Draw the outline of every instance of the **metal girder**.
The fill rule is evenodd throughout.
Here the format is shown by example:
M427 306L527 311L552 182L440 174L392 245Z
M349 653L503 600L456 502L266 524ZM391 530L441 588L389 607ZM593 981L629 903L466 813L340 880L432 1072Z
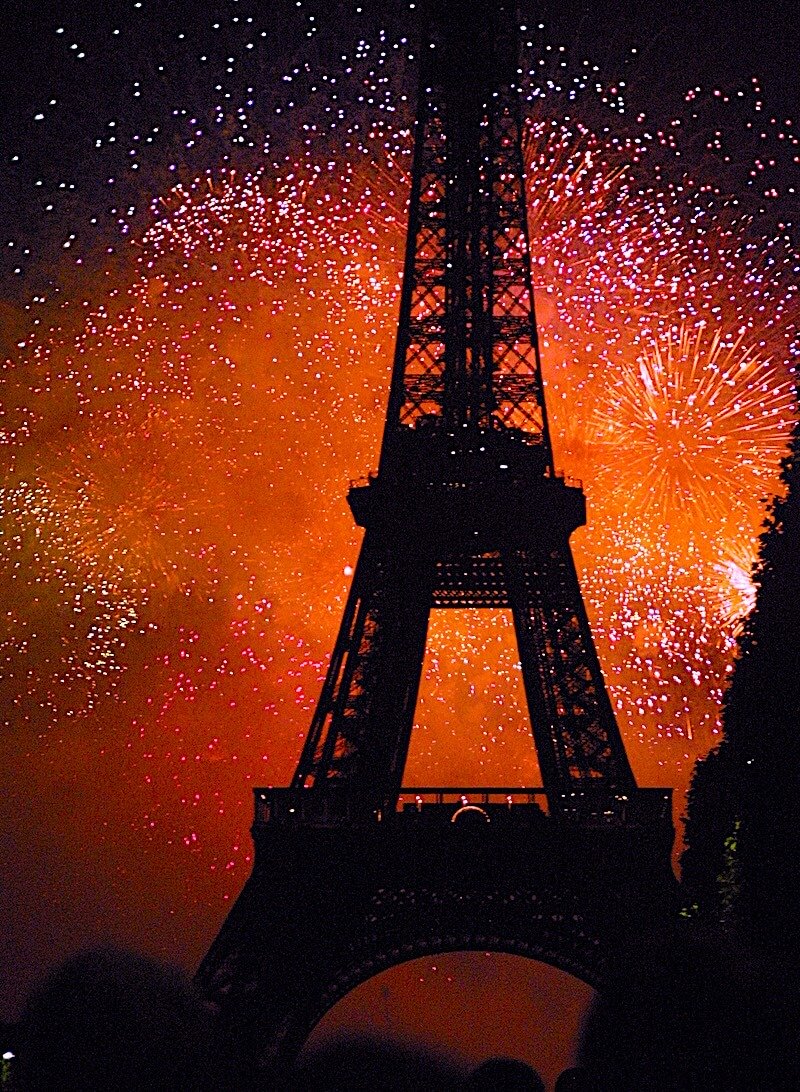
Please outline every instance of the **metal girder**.
M377 808L393 807L402 782L424 654L430 608L511 608L533 735L545 788L554 808L565 791L580 791L588 784L619 792L634 790L635 783L610 703L588 623L567 541L474 554L454 551L438 556L409 542L368 532L317 711L295 776L294 787L343 788L372 800Z
M512 609L535 744L547 793L553 802L572 789L594 782L621 792L636 787L602 677L568 543L583 504L555 485L534 307L522 147L522 123L512 61L514 29L509 7L500 4L493 16L487 7L475 41L452 40L452 28L434 18L429 33L433 49L423 50L405 268L395 361L379 473L372 487L350 492L352 509L367 532L326 680L293 783L294 787L346 787L383 807L392 806L400 787L413 719L431 607ZM468 90L458 72L461 48L469 50L472 77ZM487 517L492 505L509 511Z
M523 431L544 450L545 463L553 467L544 399L532 286L522 148L522 126L517 89L509 83L487 84L481 95L466 102L454 86L451 65L428 60L423 56L405 271L391 394L381 462L385 465L398 432L438 419L445 428L503 426ZM509 46L496 26L485 48L508 55ZM443 49L431 51L440 58L447 55L447 40L438 42Z

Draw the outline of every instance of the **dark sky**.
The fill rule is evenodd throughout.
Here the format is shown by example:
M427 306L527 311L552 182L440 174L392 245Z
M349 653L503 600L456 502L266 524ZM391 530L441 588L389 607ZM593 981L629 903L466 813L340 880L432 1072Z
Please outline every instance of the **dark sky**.
M71 225L95 204L100 212L115 193L141 207L143 195L160 180L169 143L183 135L187 114L204 117L220 85L234 103L250 97L255 120L280 133L273 104L283 96L282 75L298 63L333 64L362 37L368 42L379 29L414 34L414 21L405 3L310 2L241 0L202 4L132 0L128 3L13 3L6 6L3 63L2 127L4 148L0 205L3 243L21 235L38 245L61 215ZM798 31L791 5L771 2L655 3L576 2L532 4L525 0L521 9L547 28L546 36L565 43L574 54L589 50L605 72L627 76L642 104L655 113L677 88L714 81L724 86L754 75L763 78L768 106L795 117L798 100ZM126 169L107 142L107 126L119 115L119 128L138 132L143 141L149 125L158 125L161 134L139 152L141 163L136 188L106 181ZM176 172L188 175L207 166L218 152L206 139L185 152ZM19 256L4 246L2 272ZM19 276L7 291L15 295L20 291ZM254 49L243 48L251 30Z
M4 358L3 608L0 845L0 966L6 1014L13 1015L40 970L84 944L107 939L194 966L248 873L249 788L260 779L286 780L308 719L357 542L342 499L346 478L372 466L386 375L362 365L357 352L390 352L397 257L368 226L358 243L377 255L370 279L343 263L332 283L346 288L349 324L316 253L356 246L347 225L328 235L318 221L280 228L295 248L288 272L271 250L264 279L273 325L257 329L258 350L241 351L212 246L199 254L187 229L184 273L210 285L191 302L199 325L168 329L170 374L138 356L147 331L133 330L118 299L134 299L150 321L160 292L177 313L183 295L169 296L177 258L152 224L180 203L172 187L198 179L211 194L229 170L284 175L308 139L319 162L331 162L329 191L337 200L360 141L383 142L367 133L373 116L408 125L414 88L413 21L405 3L221 0L217 2L9 3L4 9L2 127L0 146L0 349ZM706 113L685 139L685 162L712 175L771 229L793 210L796 167L788 143L764 139L778 196L764 201L764 184L750 176L763 128L798 117L798 24L790 4L570 3L522 4L532 33L529 56L557 80L559 42L571 73L590 57L606 90L624 79L630 115L644 110L654 131L685 108L685 92L701 85ZM685 784L692 761L713 739L663 736L647 720L635 758L652 781ZM299 320L267 281L278 268L295 294L323 301ZM284 346L286 406L261 361L269 336ZM720 115L720 143L739 152L710 162L704 150L716 123L713 88L734 99ZM193 339L206 349L188 404L184 346ZM213 241L218 210L197 201L200 235ZM230 683L243 658L268 681L258 695L249 675ZM305 334L317 338L317 364L300 373ZM339 346L353 368L318 379ZM240 367L235 380L212 355L220 343ZM607 102L590 101L585 124L602 126ZM229 307L233 313L258 304L242 292ZM359 215L372 214L359 176ZM651 637L638 631L633 644L638 655ZM276 195L264 222L283 215ZM369 316L384 298L389 302L380 321ZM717 648L713 681L725 671ZM678 177L684 159L664 167ZM195 484L202 500L186 505Z

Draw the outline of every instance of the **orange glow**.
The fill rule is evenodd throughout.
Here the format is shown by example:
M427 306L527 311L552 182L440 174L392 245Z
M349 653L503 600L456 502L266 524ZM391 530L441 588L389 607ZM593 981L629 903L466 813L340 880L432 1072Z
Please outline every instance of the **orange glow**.
M579 980L553 967L514 955L456 952L408 962L386 971L355 989L330 1010L313 1031L299 1060L300 1067L348 1037L385 1047L395 1045L439 1056L462 1076L489 1057L509 1057L523 1061L537 1070L550 1090L562 1069L575 1064L582 1024L594 999L594 991Z
M58 954L40 893L59 884L88 894L60 908L63 948L106 935L191 965L201 955L250 870L250 788L288 783L335 638L360 540L344 501L348 480L376 467L396 329L411 141L382 118L318 153L305 134L291 156L251 172L220 169L162 194L146 226L109 268L94 276L71 267L69 302L48 302L3 367L2 615L0 701L12 758L4 765L10 814L24 816L30 871L10 880L20 922L9 949ZM792 342L797 330L797 268L783 228L749 213L694 161L683 170L675 131L603 115L584 97L566 110L543 93L531 96L528 188L537 308L556 464L585 482L589 523L572 541L598 650L635 773L642 784L685 786L695 759L712 745L756 536L791 424ZM451 613L434 618L407 782L518 784L537 777L510 626L504 614ZM152 891L164 891L161 927L151 935ZM670 469L689 430L692 462ZM714 441L698 448L698 429Z

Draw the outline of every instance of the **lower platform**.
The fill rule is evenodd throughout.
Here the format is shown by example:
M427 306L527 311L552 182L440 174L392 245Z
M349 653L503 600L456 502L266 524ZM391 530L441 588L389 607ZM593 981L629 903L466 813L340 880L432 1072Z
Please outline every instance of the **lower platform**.
M628 812L580 819L581 810L553 817L537 801L537 790L416 790L390 816L362 810L361 819L324 821L324 809L308 790L256 790L257 813L253 831L256 853L253 872L198 973L198 981L216 1007L241 1067L237 1088L281 1088L309 1032L329 1008L361 982L394 965L427 954L463 950L509 952L550 963L601 989L613 952L638 931L652 929L674 913L678 890L669 864L673 832L667 790L639 790L650 803L628 801ZM665 809L657 820L657 792Z

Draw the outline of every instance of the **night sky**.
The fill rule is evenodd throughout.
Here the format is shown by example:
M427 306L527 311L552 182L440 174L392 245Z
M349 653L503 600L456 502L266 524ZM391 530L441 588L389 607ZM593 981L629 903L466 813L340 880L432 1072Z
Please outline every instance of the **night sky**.
M344 500L348 481L375 468L394 342L409 177L416 67L414 4L233 0L217 3L89 2L7 5L0 159L0 334L3 365L0 686L3 727L0 917L3 1017L12 1018L41 972L87 943L112 942L195 968L250 871L251 787L289 780L331 650L360 541ZM545 376L557 465L585 482L590 522L572 540L605 674L639 783L685 788L694 760L718 738L718 705L740 620L750 603L757 536L792 421L800 275L791 220L797 199L798 33L788 4L522 4L531 232ZM538 784L510 623L503 611L434 614L406 783Z

